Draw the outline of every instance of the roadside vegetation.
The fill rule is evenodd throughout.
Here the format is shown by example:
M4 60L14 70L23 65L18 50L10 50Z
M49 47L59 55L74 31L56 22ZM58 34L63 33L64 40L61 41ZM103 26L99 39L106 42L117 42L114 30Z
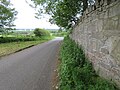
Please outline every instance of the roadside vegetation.
M30 41L22 42L18 42L4 43L0 44L0 56L2 56L10 54L24 49L30 47L44 42L48 40L42 40L40 41Z
M35 30L28 33L27 31L21 31L25 33L20 33L20 31L16 32L18 31L9 32L7 34L3 32L1 33L0 38L0 57L6 55L19 51L32 46L45 42L49 40L53 39L53 38L48 31L40 29L43 31L41 33L39 30L39 34L44 32L48 32L43 34L45 35L41 34L43 35L36 35L36 33L34 33L36 29Z
M85 56L85 54L82 48L83 47L80 47L72 40L68 37L66 37L63 42L61 47L60 56L61 62L59 72L59 90L119 90L113 85L115 84L110 83L104 79L98 76L95 72L92 66L92 65Z
M51 35L55 37L64 37L68 35L69 33L70 32L66 29L61 29L61 28L58 30L50 31Z
M68 33L69 32L63 31L62 32L56 31L51 31L52 35L52 36L59 37L65 37Z
M34 31L35 36L38 37L49 37L50 36L50 32L46 30L38 28L37 27Z

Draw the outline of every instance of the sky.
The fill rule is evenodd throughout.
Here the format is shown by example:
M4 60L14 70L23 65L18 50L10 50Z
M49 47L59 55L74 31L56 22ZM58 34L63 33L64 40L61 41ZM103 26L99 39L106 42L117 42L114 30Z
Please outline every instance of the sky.
M60 28L56 25L51 24L47 21L49 21L49 16L45 15L47 16L43 16L46 17L41 19L36 19L35 16L36 10L35 12L34 8L30 7L25 1L26 0L11 0L11 2L13 5L13 6L16 10L17 11L18 11L17 19L14 21L14 24L17 26L14 28L21 29L28 29L33 28L31 29L37 28L52 29L57 29ZM28 0L26 1L31 1L29 0Z

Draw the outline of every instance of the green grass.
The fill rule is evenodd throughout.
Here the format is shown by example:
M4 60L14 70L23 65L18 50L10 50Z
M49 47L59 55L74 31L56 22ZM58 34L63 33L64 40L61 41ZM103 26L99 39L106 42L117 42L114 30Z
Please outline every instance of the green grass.
M33 37L27 36L29 37L23 37L19 35L19 37L14 37L16 36L12 37L14 36L0 37L0 57L6 55L10 54L15 52L26 48L31 46L39 44L45 42L54 38L55 37L50 36L38 37Z
M36 41L40 39L41 38L31 37L0 37L0 43L6 43L15 42L28 41Z
M78 46L75 42L68 37L66 37L63 42L62 45L60 52L60 56L61 62L59 72L59 76L60 80L59 85L59 90L119 90L113 85L115 84L111 83L108 81L98 76L95 72L93 68L91 63L89 61L85 56L85 54L82 48L83 47Z
M0 44L0 56L2 56L10 54L23 49L27 47L28 47L42 43L47 41L51 39L47 39L45 40L31 41L22 42L18 42L4 43Z
M14 37L16 36L12 37L14 36L8 36L6 37L0 37L0 44L3 43L17 42L21 42L32 41L45 40L53 39L55 37L51 36L44 36L38 37L32 36L34 37L30 36L22 37L24 36Z

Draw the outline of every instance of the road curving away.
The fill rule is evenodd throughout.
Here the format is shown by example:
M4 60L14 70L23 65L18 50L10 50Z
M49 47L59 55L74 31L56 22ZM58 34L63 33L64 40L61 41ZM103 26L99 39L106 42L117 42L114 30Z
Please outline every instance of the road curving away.
M52 84L51 82L52 74L54 71L55 63L57 59L58 55L59 48L60 46L60 42L64 39L62 38L57 38L55 39L50 41L30 48L5 57L0 58L0 90L51 90Z

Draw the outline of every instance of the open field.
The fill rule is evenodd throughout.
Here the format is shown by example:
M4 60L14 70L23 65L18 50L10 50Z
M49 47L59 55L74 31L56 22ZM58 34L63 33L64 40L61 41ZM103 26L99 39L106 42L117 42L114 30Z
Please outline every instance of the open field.
M30 41L22 42L18 42L4 43L0 44L0 56L2 56L10 54L23 49L28 47L42 43L47 41L49 40L41 40L37 41Z
M6 55L19 51L32 46L45 42L54 38L54 37L49 34L51 33L47 34L46 33L43 35L40 31L36 33L40 33L41 36L36 36L33 31L29 32L31 31L13 31L15 32L10 32L6 34L6 33L1 34L0 37L0 57ZM47 31L45 30L42 31L45 32Z

